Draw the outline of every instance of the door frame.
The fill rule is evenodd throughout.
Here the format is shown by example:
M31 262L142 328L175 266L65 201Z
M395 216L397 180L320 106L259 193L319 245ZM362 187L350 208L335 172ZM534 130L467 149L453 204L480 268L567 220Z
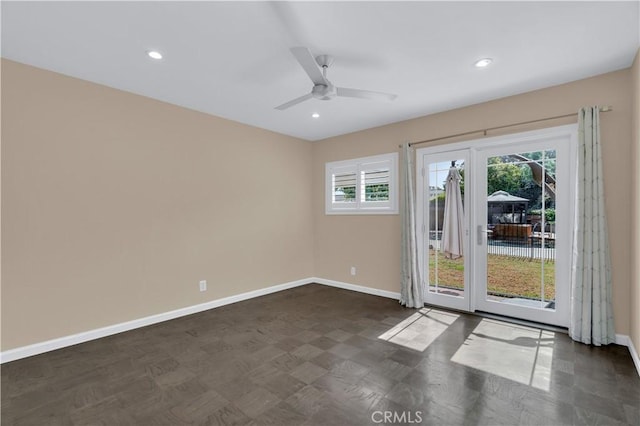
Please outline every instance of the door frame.
M565 265L571 265L573 238L572 232L575 222L575 203L571 202L576 194L577 146L577 131L578 127L577 123L509 134L438 145L416 149L416 223L419 240L418 249L420 261L420 271L424 288L426 287L425 242L425 231L428 227L428 216L425 210L424 190L425 180L423 173L425 166L425 156L430 156L468 150L468 162L465 166L465 188L474 188L469 195L465 194L465 214L470 222L466 238L469 268L465 262L465 295L468 303L456 309L472 312L477 310L478 287L477 283L478 265L483 259L477 255L476 229L486 219L475 212L478 201L479 181L473 182L478 175L473 169L477 164L477 159L480 152L507 146L515 143L520 144L548 139L564 138L567 143L565 148L568 161L565 169L557 168L558 182L567 182L562 186L569 196L556 200L564 205L565 214L568 215L568 227L559 238L563 238L565 243L562 250L556 249L556 264L561 262ZM565 298L563 310L556 315L552 323L565 327L569 325L570 311L569 313L570 283L567 282L561 297ZM468 206L473 206L473 214L467 216ZM563 280L571 279L569 273ZM558 274L556 270L556 284L558 281Z

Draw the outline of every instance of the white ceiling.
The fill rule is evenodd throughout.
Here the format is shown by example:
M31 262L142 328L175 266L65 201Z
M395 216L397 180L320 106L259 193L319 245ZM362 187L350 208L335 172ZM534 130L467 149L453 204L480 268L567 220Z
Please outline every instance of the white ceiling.
M639 2L207 2L2 2L2 57L308 140L317 140L592 76L630 66L640 43ZM328 74L334 85L395 93L399 96L393 103L341 98L325 101L313 99L281 112L274 107L310 91L312 84L288 49L294 46L308 46L314 54L332 54L336 59ZM487 69L477 70L472 64L482 57L494 57L494 63ZM144 52L155 48L165 55L161 61L152 61ZM317 120L310 117L314 111L321 115Z

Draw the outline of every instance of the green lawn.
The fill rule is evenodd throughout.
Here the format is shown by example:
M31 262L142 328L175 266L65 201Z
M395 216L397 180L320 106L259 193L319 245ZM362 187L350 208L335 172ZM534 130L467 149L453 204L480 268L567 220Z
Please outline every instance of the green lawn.
M538 259L522 259L508 256L488 255L487 265L488 275L488 291L500 295L508 295L516 297L525 297L540 298L540 292L542 271L544 267L545 300L555 300L555 266L554 262L542 261ZM430 277L429 282L433 285L435 281L436 257L437 255L438 279L438 285L456 288L463 288L464 272L463 259L450 260L444 257L443 253L430 249L429 263Z

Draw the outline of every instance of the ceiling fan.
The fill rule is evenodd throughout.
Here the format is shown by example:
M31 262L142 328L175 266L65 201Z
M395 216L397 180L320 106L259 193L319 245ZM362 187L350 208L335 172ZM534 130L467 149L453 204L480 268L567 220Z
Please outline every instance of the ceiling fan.
M322 100L329 100L335 97L348 97L375 100L386 100L393 101L398 95L387 93L356 89L339 87L334 86L326 77L327 70L333 62L333 58L329 55L320 55L314 58L309 49L305 47L293 47L290 50L312 81L314 85L310 93L297 98L276 107L274 109L284 110L309 99L314 98Z

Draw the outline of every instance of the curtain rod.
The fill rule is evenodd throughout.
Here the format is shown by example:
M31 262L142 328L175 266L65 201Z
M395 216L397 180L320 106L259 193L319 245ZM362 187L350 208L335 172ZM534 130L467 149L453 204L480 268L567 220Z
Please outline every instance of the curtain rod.
M521 122L505 125L487 128L440 137L439 137L417 142L409 143L410 146L428 143L446 139L470 135L478 133L483 133L484 136L487 136L487 132L501 129L523 125L530 124L556 119L572 117L577 115L577 113L573 113L571 114L566 114ZM604 106L599 108L599 112L608 112L614 109L610 106ZM398 146L402 148L402 145Z

